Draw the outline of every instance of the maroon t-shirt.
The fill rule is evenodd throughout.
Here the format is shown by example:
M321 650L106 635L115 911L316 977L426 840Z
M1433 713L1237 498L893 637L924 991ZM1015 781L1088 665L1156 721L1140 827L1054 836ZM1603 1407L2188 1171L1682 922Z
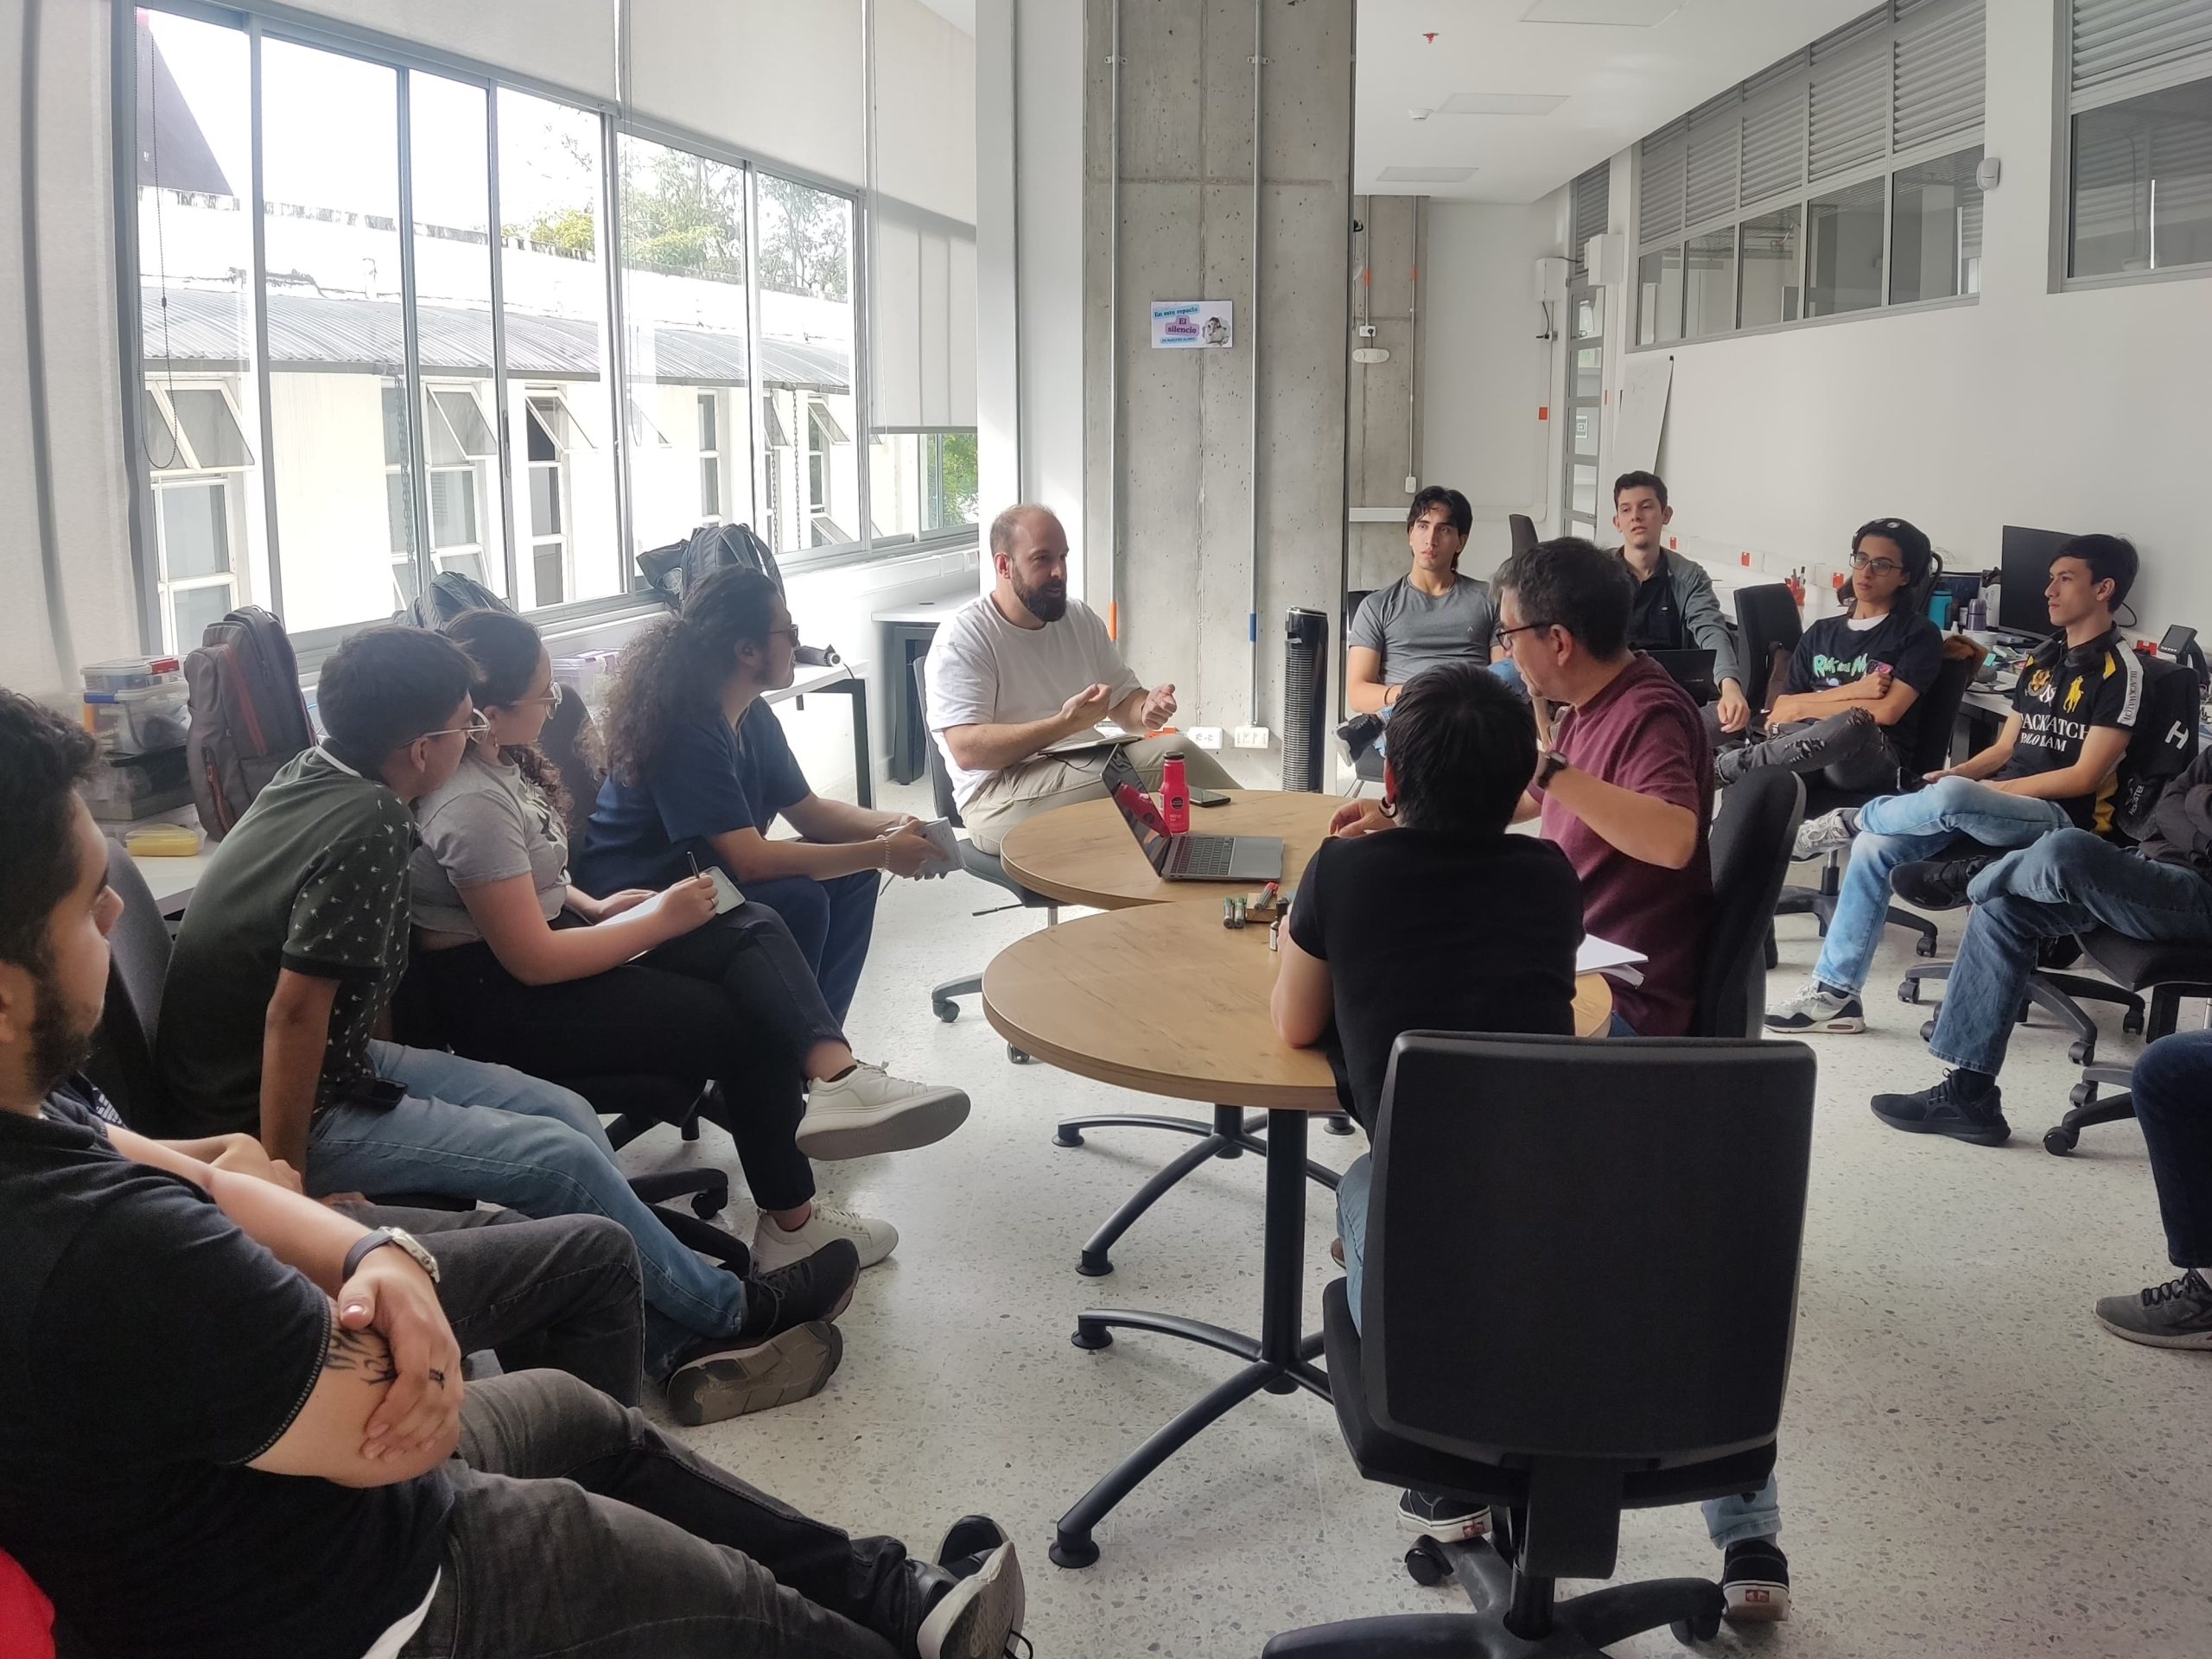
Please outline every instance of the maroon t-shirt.
M1665 671L1646 656L1640 655L1587 705L1566 712L1557 726L1554 746L1578 769L1604 782L1683 807L1696 816L1696 850L1686 868L1669 869L1630 857L1606 842L1564 805L1541 793L1541 832L1565 853L1582 883L1585 930L1590 935L1646 954L1640 987L1613 982L1615 1008L1639 1036L1685 1034L1693 1013L1711 909L1712 887L1707 831L1713 791L1712 749L1696 706Z

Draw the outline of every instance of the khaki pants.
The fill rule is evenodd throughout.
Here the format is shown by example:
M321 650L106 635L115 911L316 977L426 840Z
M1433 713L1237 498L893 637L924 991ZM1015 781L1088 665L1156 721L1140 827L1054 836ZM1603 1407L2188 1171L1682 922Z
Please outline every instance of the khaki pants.
M1077 801L1104 797L1100 774L1108 752L1103 747L1067 757L1044 756L1009 767L992 776L960 812L969 836L979 849L995 855L1005 836L1016 824L1033 816ZM1208 752L1197 747L1183 734L1149 738L1124 747L1124 753L1148 790L1158 791L1164 760L1172 753L1185 756L1186 779L1191 786L1222 790L1241 787Z

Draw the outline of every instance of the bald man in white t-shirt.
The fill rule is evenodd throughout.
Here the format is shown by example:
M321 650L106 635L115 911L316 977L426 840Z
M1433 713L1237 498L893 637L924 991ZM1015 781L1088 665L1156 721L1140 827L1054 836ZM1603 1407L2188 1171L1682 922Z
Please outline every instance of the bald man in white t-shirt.
M1098 778L1107 753L1103 746L1046 755L1043 751L1110 721L1128 731L1156 732L1173 718L1177 707L1173 683L1147 690L1125 665L1097 615L1067 594L1068 538L1058 518L1046 508L1025 505L1008 508L993 522L989 539L997 582L992 591L960 607L938 630L926 659L927 722L945 758L960 815L974 842L994 855L1013 824L1051 808L1105 793ZM1157 789L1163 760L1179 752L1192 787L1230 788L1236 784L1208 753L1176 735L1147 737L1127 746L1127 754L1148 788Z

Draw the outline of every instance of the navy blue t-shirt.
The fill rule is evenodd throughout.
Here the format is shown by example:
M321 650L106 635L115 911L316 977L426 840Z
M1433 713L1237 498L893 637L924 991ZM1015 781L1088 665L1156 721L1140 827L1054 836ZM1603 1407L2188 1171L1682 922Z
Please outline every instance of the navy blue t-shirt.
M690 875L693 856L702 870L715 861L709 836L748 827L765 833L779 813L812 793L772 708L757 699L734 731L716 709L679 723L669 733L642 780L631 785L609 773L590 818L587 843L575 871L579 887L597 896L633 887L660 889Z

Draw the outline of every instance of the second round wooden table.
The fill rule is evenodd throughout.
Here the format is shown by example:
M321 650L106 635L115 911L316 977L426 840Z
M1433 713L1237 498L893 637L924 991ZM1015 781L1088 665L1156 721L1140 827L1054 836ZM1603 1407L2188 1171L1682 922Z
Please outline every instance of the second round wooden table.
M1165 902L1218 903L1224 896L1250 891L1257 883L1223 881L1166 881L1157 876L1112 801L1101 798L1053 809L1016 824L1001 841L1001 859L1006 873L1032 890L1064 903L1110 909ZM1285 843L1284 886L1294 888L1316 847L1327 836L1330 819L1344 803L1340 798L1314 793L1231 790L1227 805L1192 810L1192 833L1281 837Z

